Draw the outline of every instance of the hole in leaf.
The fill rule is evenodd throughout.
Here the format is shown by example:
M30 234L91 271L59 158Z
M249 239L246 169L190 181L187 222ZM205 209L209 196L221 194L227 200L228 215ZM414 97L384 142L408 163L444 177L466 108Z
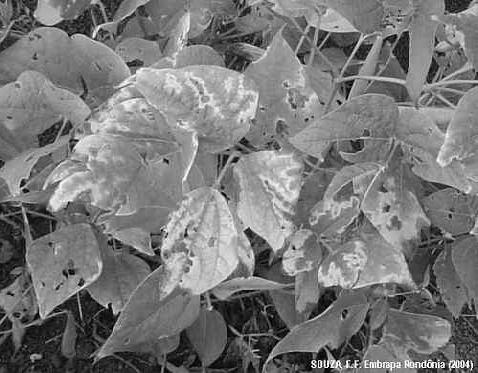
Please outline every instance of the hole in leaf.
M80 288L81 287L85 284L85 280L82 278L80 278L77 284Z
M388 191L385 187L383 183L381 183L380 187L378 189L379 192L383 193L387 193Z

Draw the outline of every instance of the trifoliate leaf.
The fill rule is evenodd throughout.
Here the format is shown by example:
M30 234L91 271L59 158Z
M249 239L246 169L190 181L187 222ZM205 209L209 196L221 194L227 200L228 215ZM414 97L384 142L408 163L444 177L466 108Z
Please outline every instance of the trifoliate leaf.
M286 137L294 135L305 127L308 123L322 114L325 103L321 103L317 95L312 88L304 67L300 62L289 45L278 31L263 57L249 65L245 73L247 77L255 81L259 89L259 108L255 122L246 138L255 145L264 144L279 134Z
M171 282L171 275L164 266L161 266L144 279L133 292L115 324L112 333L95 356L99 359L120 351L144 351L146 345L150 350L152 344L163 338L176 335L193 323L199 315L200 307L200 296L191 296L176 288L175 284Z
M240 185L240 194L237 211L239 217L245 225L261 236L270 244L275 252L283 246L285 239L293 233L294 226L291 220L294 214L301 187L302 172L303 166L293 153L284 153L273 151L262 151L243 156L234 167L234 174Z
M478 199L474 196L463 194L452 188L446 188L432 194L423 200L424 210L430 219L431 223L446 232L457 235L468 233L473 229L478 212Z
M198 319L186 329L186 334L191 342L201 361L203 366L208 366L214 362L222 353L227 343L227 326L221 313L215 310L207 310L203 308L200 312Z
M253 82L242 74L217 66L198 66L189 66L179 69L158 69L145 68L138 70L135 77L135 87L144 95L148 102L158 109L165 116L169 123L185 128L196 131L205 146L211 151L219 151L231 146L242 138L249 130L250 122L255 115L258 99L258 95Z
M278 355L290 352L316 352L327 346L334 348L338 348L346 339L350 337L358 331L364 322L369 306L366 299L363 294L357 293L348 293L341 296L320 315L297 326L288 333L274 348L267 359L265 365Z
M327 287L338 286L349 289L354 288L354 289L382 283L395 283L408 286L414 286L403 254L399 248L394 247L386 241L377 233L374 237L370 237L366 240L352 240L341 246L326 258L320 266L318 273L319 284Z
M417 101L424 85L432 61L435 41L435 33L439 22L432 19L432 16L439 16L443 15L445 8L444 0L412 0L413 9L413 13L409 28L410 43L409 48L409 65L406 82L406 85L412 100Z
M298 149L308 154L321 159L325 156L325 152L332 141L351 140L362 138L373 140L371 146L377 141L381 142L383 141L388 142L390 137L392 137L398 120L398 109L393 99L385 95L367 94L352 99L341 106L337 109L314 121L307 127L290 139L290 142Z
M44 318L56 307L78 292L92 283L100 276L103 266L98 244L93 228L87 224L82 223L67 226L33 241L31 245L27 247L26 260L31 272L33 284L39 305L40 316Z
M440 292L440 294L447 307L455 318L460 316L463 306L468 302L468 297L466 291L466 287L462 282L459 275L456 271L452 258L452 248L447 245L437 258L433 267L433 271L436 277L436 282Z
M239 262L237 250L238 240L238 233L231 213L224 197L215 189L208 187L203 187L188 193L178 209L171 214L170 220L165 229L167 235L163 241L161 252L166 268L178 277L181 287L190 291L194 294L200 294L213 288L227 278L235 269Z
M39 0L37 7L34 14L35 18L41 23L48 26L54 25L64 20L68 20L77 18L81 14L93 3L93 0Z
M150 269L146 262L139 258L128 253L125 249L119 252L115 251L104 242L100 246L103 265L103 269L101 274L97 280L86 288L92 297L106 309L110 303L114 314L118 314L124 307L133 291L150 273Z
M87 93L87 98L94 106L103 101L111 94L113 87L121 82L130 75L129 69L125 62L108 47L102 43L93 40L81 34L75 34L71 38L63 31L57 28L42 27L36 29L23 37L11 46L0 52L0 83L5 84L15 80L23 72L27 70L34 70L43 74L54 84L62 88L67 88L78 94Z

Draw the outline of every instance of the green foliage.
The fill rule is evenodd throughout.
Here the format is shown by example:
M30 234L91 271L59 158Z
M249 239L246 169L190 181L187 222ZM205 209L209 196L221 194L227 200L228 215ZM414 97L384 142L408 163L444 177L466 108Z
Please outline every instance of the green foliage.
M443 0L305 0L243 1L240 8L234 1L122 1L114 16L96 27L95 36L103 41L77 34L71 36L56 27L39 27L0 51L0 159L0 201L18 206L25 228L26 266L14 282L0 291L0 305L17 331L13 337L18 345L23 333L22 317L46 319L56 307L85 289L97 303L119 315L111 334L95 354L97 360L123 351L151 353L167 366L166 355L178 349L183 331L204 367L215 364L227 346L229 328L243 345L244 332L232 328L222 305L228 301L268 291L277 312L290 331L262 356L265 370L285 353L325 353L328 359L347 360L354 349L362 358L399 363L447 349L453 324L465 305L472 308L478 296L477 215L478 172L476 148L477 80L459 78L476 67L477 25L476 4L462 13L445 16ZM40 0L34 16L46 26L76 17L91 5L91 1L65 2ZM49 234L31 237L27 211L31 203L56 222ZM392 37L409 34L409 66L406 75L398 65ZM61 349L68 358L75 357L76 328L69 312ZM431 252L427 263L415 262L422 247ZM244 366L257 360L252 347L248 345ZM426 306L413 304L417 296L429 296ZM447 40L451 29L458 33L458 43ZM455 55L463 50L468 59L458 63ZM415 274L417 266L428 272ZM44 142L45 131L54 131ZM329 39L333 47L322 48Z

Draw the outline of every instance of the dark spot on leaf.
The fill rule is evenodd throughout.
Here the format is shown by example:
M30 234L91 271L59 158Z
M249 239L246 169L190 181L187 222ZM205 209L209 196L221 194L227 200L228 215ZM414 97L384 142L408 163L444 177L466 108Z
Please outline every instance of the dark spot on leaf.
M126 63L128 67L140 67L144 66L144 62L138 59L135 59Z
M21 88L21 83L17 81L17 82L14 83L14 86L19 89Z
M103 67L97 62L94 62L93 64L98 71L103 71Z
M128 336L126 339L125 337L124 344L130 344L131 340Z
M383 183L381 183L380 187L378 189L379 192L383 193L387 193L388 191L385 187Z
M41 281L40 282L41 286L44 287L46 286L45 282Z
M362 137L370 137L371 135L371 133L369 129L364 129L362 133Z
M32 60L36 61L37 59L38 61L38 54L35 52L32 57Z
M63 269L62 272L62 274L67 280L69 276L68 270L67 269Z
M391 225L390 228L396 230L400 230L402 228L402 224L398 217L395 214L390 221Z
M288 127L285 121L281 119L278 119L276 123L276 131L278 134L289 135Z
M12 313L13 317L17 319L19 319L21 317L21 313L17 311L16 311Z
M165 158L163 158L162 161L164 163L167 165L171 164L170 163L169 159Z
M349 311L347 309L343 309L345 310L342 310L341 315L341 319L342 321L346 319L348 317Z
M448 213L448 217L449 219L453 219L453 214L452 213Z
M12 120L14 118L10 115L8 115L5 117L9 120Z
M388 213L390 210L391 206L388 204L383 207L383 211L384 213Z
M13 292L9 291L8 292L7 290L6 295L14 297L15 295Z
M290 87L290 83L286 80L282 82L282 86L287 89Z
M213 248L217 240L215 237L210 237L208 241L208 246L212 248L212 246Z
M296 88L292 88L287 91L287 100L293 110L301 109L304 108L306 103L309 99L308 97L301 94L300 90Z
M82 278L80 278L77 284L79 286L77 287L81 287L84 286L85 282L86 281Z
M60 283L54 287L54 290L57 291L60 289L63 284L64 283Z

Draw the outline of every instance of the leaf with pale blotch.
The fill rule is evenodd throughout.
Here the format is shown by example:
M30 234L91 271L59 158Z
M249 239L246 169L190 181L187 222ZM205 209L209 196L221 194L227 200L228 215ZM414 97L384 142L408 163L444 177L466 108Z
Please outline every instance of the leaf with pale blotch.
M285 273L291 276L295 276L300 273L310 271L318 266L322 259L323 250L319 243L317 235L313 232L307 229L301 229L294 233L292 237L289 240L289 245L282 257L282 263Z
M341 106L337 109L314 121L304 129L289 140L295 147L304 152L322 160L325 152L332 141L364 139L372 140L370 146L377 141L384 142L388 142L393 135L398 121L399 110L393 99L385 95L367 94L352 99Z
M444 231L454 235L458 235L470 232L473 228L478 212L478 200L476 196L466 195L452 188L446 188L433 193L423 200L424 210L430 219L431 223Z
M468 291L468 295L476 301L478 298L478 274L476 270L478 263L478 242L476 236L472 236L453 243L452 254L452 259L456 272Z
M411 21L409 27L409 66L406 81L406 85L412 100L417 101L420 95L429 71L433 56L435 40L435 33L438 25L437 21L432 19L433 16L439 16L443 15L445 8L444 0L412 0L413 12Z
M122 40L115 48L115 52L128 64L135 65L139 62L142 67L150 66L161 59L162 55L157 42L135 37L131 37ZM137 70L132 66L133 71Z
M456 108L455 113L447 129L445 139L437 158L437 162L443 167L449 165L454 159L461 160L477 155L476 148L478 121L478 86L466 92L460 100Z
M431 223L423 210L413 190L407 182L404 166L399 161L391 163L387 169L381 172L374 178L367 191L362 202L361 208L365 215L387 241L396 247L406 248L409 241L419 239L421 229Z
M103 241L100 247L103 264L103 269L99 278L93 283L87 287L88 292L96 301L106 308L111 304L113 314L118 314L124 307L133 291L151 272L147 263L141 259L128 253L127 250L115 251Z
M331 208L334 203L334 198L340 191L344 186L352 182L358 178L363 177L372 176L378 173L382 168L380 164L372 162L366 162L344 167L338 172L334 175L332 180L325 191L323 199L325 208Z
M39 305L40 316L44 318L56 307L78 292L92 283L100 276L103 266L98 243L93 229L90 225L82 223L67 226L33 241L31 245L27 247L26 260L31 272L33 284Z
M97 360L120 351L144 351L146 347L150 349L154 343L163 338L175 336L194 322L199 315L200 307L200 297L189 295L176 288L175 284L171 282L171 275L165 267L161 266L153 272L136 287L116 322L111 334L97 353Z
M77 95L56 86L41 73L33 71L25 71L19 75L16 81L5 85L0 88L0 146L0 159L7 160L30 148L38 146L38 135L62 119L70 120L73 125L81 125L90 114L90 109Z
M199 136L205 147L212 151L219 151L231 146L242 138L249 130L250 122L255 115L258 97L254 82L240 73L217 66L198 66L189 66L179 69L159 69L144 68L137 71L134 81L135 87L144 95L148 102L158 109L167 119L169 123L185 128L197 131Z
M80 200L87 202L101 209L114 212L118 215L130 215L142 208L156 207L172 210L181 196L181 163L178 156L176 144L168 141L155 140L150 143L146 141L139 145L127 139L106 134L87 136L78 142L70 159L60 164L52 173L46 182L46 186L58 183L49 201L49 210L56 211L65 208L68 202ZM152 155L148 155L148 147L152 143Z
M395 283L408 286L414 286L403 253L384 240L377 232L374 237L368 237L367 240L352 240L341 246L326 258L320 266L318 273L319 284L327 287L336 286L340 286L347 289L364 287L376 284L389 283Z
M348 338L355 334L361 327L365 319L369 306L365 296L362 293L344 293L330 306L318 316L303 323L293 329L280 341L275 346L266 361L265 365L278 355L291 352L316 352L327 346L333 349L337 348Z
M258 145L266 143L278 135L290 137L306 127L308 123L322 114L325 103L321 103L317 95L312 88L304 66L300 62L289 45L278 31L264 55L258 60L250 64L245 73L247 77L254 80L259 88L259 108L254 125L246 138L254 144Z
M71 20L76 18L84 12L93 2L93 0L39 0L34 15L37 20L44 25L51 26L56 24L64 20Z
M198 355L201 361L203 366L208 366L214 362L222 353L227 343L227 325L221 313L213 309L209 310L203 308L200 312L199 316L194 323L189 326L186 330L186 334Z
M88 92L87 99L94 105L104 100L111 94L113 87L121 82L130 75L129 69L125 62L108 47L102 43L93 40L82 34L75 34L71 38L63 31L57 28L41 27L34 30L20 39L14 44L0 52L0 83L5 84L15 80L23 72L27 70L34 70L43 74L54 84L60 87L69 89L78 94L85 93L85 85Z
M239 238L232 214L229 209L226 199L215 189L208 187L203 187L188 193L178 209L171 214L170 220L165 229L167 234L162 243L161 254L166 267L178 277L182 288L189 290L194 294L200 294L211 289L227 278L235 269L239 262L237 247Z
M278 290L293 286L293 284L287 284L281 283L274 281L268 280L261 277L256 277L252 276L247 278L241 277L231 279L223 282L212 289L212 293L218 298L222 300L225 300L235 293L242 291L249 291L256 290L261 291Z
M237 211L239 217L245 225L264 238L276 252L283 246L285 239L293 233L294 227L292 222L301 187L303 165L293 153L270 151L260 151L242 157L234 168L234 174L240 186L240 193Z
M11 196L15 196L21 194L21 186L22 180L28 180L32 170L39 160L41 158L57 151L63 150L66 157L67 147L69 140L69 136L64 136L53 143L40 148L38 148L27 150L14 158L7 161L0 170L0 178L4 179L8 187Z
M436 278L436 282L440 292L440 294L447 307L455 318L460 316L463 307L468 301L466 287L462 282L459 275L456 271L452 258L452 249L448 244L437 258L434 264L433 269Z
M390 309L383 330L383 335L381 343L393 346L395 350L405 353L412 350L420 354L430 354L436 351L447 343L451 336L451 324L446 320L436 316L423 314L417 314Z
M463 33L463 47L467 58L472 63L476 71L478 68L478 49L477 45L478 37L478 30L476 26L478 19L478 3L473 3L469 8L461 12L454 14L450 14L440 17L440 21L456 26L457 30Z
M352 0L326 0L327 6L338 12L343 16L361 32L365 34L368 34L373 32L382 30L383 26L383 21L385 13L383 3L378 0L364 0L360 1Z

